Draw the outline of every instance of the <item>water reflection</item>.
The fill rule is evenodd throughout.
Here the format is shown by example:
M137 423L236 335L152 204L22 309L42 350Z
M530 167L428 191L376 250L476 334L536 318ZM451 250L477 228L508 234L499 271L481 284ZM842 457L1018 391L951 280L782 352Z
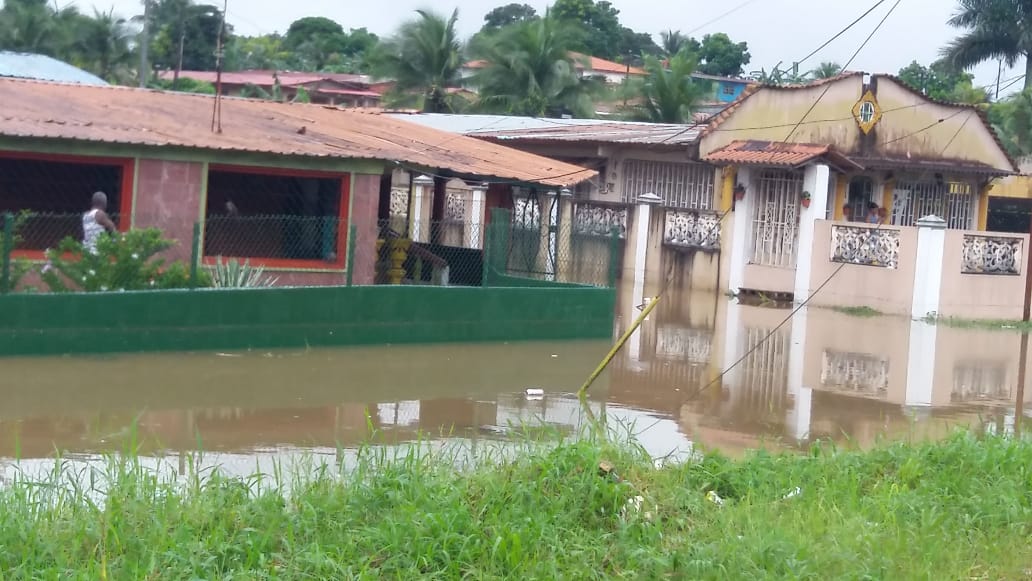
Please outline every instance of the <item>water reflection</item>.
M56 451L88 458L97 453L121 451L133 442L142 455L181 458L200 448L213 463L235 465L245 474L269 459L311 454L336 460L370 438L387 445L416 441L504 442L515 426L572 433L585 427L585 411L571 395L608 350L607 341L515 344L418 346L278 352L4 359L2 372L4 404L0 409L0 458L47 459ZM1022 337L1016 333L946 328L895 318L858 318L826 310L806 309L784 324L790 310L739 305L720 295L670 292L664 298L593 388L590 413L633 430L653 456L690 454L695 444L735 454L758 446L800 448L818 438L868 446L880 437L940 437L958 425L1001 432L1014 430ZM629 286L620 295L614 337L638 316L652 289ZM543 389L544 396L527 397L527 388Z

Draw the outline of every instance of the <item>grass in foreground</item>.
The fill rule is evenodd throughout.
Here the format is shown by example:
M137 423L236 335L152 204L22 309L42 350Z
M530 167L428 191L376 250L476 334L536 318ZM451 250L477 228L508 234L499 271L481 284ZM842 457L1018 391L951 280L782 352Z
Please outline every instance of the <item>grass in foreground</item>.
M865 453L817 447L807 456L756 454L740 462L713 454L696 463L657 469L639 450L580 441L556 444L509 461L499 460L464 473L456 472L449 457L410 455L395 459L365 454L353 472L340 476L322 472L291 484L289 495L258 479L243 481L214 477L183 486L160 482L133 462L113 463L107 471L111 482L108 500L100 507L84 492L57 481L36 485L17 483L0 492L0 577L11 579L200 579L495 578L530 579L675 578L698 579L1020 579L1032 564L1032 443L959 434L940 444L893 444ZM612 463L623 482L599 474L602 461ZM624 510L630 498L643 497L641 510ZM705 498L711 490L724 499L721 507ZM785 499L798 486L801 493Z
M830 310L850 316L861 318L871 318L885 315L877 310L870 307L862 306L837 306L835 307L830 307Z

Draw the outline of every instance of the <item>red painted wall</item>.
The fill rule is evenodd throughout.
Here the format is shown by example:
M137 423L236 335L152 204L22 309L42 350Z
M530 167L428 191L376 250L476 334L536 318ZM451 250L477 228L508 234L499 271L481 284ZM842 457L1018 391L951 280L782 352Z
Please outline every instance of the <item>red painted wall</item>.
M351 193L352 200L350 223L357 227L355 246L353 283L357 285L371 285L374 281L377 256L376 243L379 233L377 220L379 201L380 175L354 174L354 186Z
M166 237L175 240L179 243L165 254L169 260L180 260L189 263L191 257L193 229L199 218L200 212L203 164L194 162L182 162L143 159L139 161L133 228L157 227L161 229Z

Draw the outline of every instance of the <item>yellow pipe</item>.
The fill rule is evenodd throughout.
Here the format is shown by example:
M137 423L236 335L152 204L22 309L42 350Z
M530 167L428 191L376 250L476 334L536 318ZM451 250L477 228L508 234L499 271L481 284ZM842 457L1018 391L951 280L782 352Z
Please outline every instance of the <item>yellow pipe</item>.
M578 392L578 397L583 398L587 395L588 390L610 363L615 356L658 304L660 300L660 296L656 296L650 302L624 334L617 342L595 370L591 374Z

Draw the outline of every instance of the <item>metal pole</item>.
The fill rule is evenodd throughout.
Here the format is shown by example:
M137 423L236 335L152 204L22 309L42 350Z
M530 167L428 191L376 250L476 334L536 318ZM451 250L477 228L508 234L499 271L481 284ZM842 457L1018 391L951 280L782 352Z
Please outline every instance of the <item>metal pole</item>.
M495 225L494 220L488 224L484 230L482 261L482 277L481 286L486 288L490 286L490 275L492 267L491 261L493 260L494 253L492 247L494 243L494 238L492 231Z
M353 224L349 228L348 234L346 266L346 285L349 287L353 286L353 279L355 256L355 244L357 236L357 225Z
M621 349L659 303L661 297L657 296L651 300L638 317L627 330L588 378L578 392L578 397L583 398L586 396L591 386L608 366L612 360Z
M4 213L4 221L2 245L2 272L0 272L0 293L6 294L10 291L11 273L11 255L13 251L14 241L14 216L10 213Z
M195 222L193 231L192 250L190 273L190 289L196 289L198 285L200 256L201 222Z

